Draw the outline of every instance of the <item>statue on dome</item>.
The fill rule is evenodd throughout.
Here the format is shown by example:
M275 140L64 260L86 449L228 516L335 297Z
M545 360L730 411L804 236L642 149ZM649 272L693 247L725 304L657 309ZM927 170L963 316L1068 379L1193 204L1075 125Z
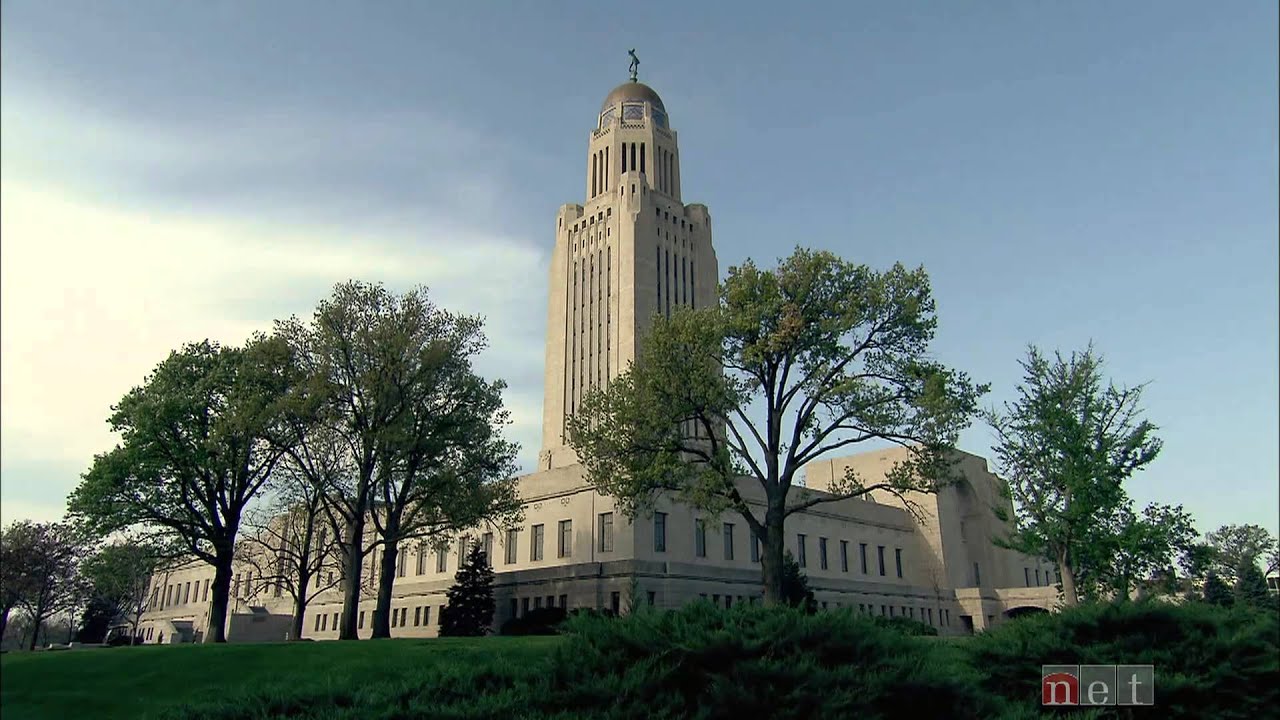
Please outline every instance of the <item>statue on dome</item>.
M629 68L631 82L637 82L638 68L640 62L635 52L635 49L628 50L631 60Z

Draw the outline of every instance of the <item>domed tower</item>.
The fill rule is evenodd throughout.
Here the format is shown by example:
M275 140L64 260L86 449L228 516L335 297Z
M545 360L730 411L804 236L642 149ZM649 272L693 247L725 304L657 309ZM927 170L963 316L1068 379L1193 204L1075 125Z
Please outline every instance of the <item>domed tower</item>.
M718 267L711 241L710 215L703 204L682 204L677 133L670 128L668 113L657 91L637 81L633 70L631 81L614 88L606 97L588 139L585 204L566 204L559 209L550 273L542 453L539 457L539 470L574 464L578 459L565 442L566 418L574 412L588 389L605 386L637 356L640 337L657 313L667 315L678 306L704 307L715 301Z

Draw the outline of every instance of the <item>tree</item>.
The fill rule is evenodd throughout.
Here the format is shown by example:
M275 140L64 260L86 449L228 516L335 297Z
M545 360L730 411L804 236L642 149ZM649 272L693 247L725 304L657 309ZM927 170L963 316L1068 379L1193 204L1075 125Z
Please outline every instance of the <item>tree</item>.
M1206 603L1227 607L1233 605L1234 597L1231 590L1223 580L1215 573L1211 572L1205 579L1203 593L1203 598Z
M997 436L996 459L1006 483L1004 490L1014 503L1018 514L1008 537L998 539L1001 545L1034 556L1052 559L1060 572L1065 605L1078 604L1077 576L1086 568L1092 542L1128 501L1122 482L1156 458L1162 442L1154 436L1156 426L1139 418L1142 385L1131 389L1102 384L1102 360L1091 347L1066 359L1058 352L1052 361L1033 346L1021 364L1025 374L1015 402L1005 402L1003 414L992 409L984 414ZM996 510L1002 520L1010 521L1001 507Z
M1255 563L1245 562L1237 570L1236 574L1237 578L1234 589L1234 598L1237 603L1257 608L1263 608L1273 604L1269 594L1264 574Z
M12 611L21 605L22 599L29 594L29 586L31 582L30 570L33 566L36 549L41 533L41 527L33 522L24 520L14 522L7 526L0 535L0 640L4 637Z
M447 605L441 609L440 636L481 636L488 633L492 624L495 607L492 584L493 574L486 554L480 546L475 545L455 575L455 583L447 592Z
M1188 557L1197 536L1190 516L1180 507L1150 503L1140 515L1133 512L1132 503L1127 501L1110 517L1099 523L1089 542L1084 544L1077 557L1078 567L1077 587L1089 598L1110 595L1120 599L1129 599L1131 589L1147 590L1159 584L1167 585L1179 559Z
M58 613L66 611L79 602L82 594L77 571L78 559L82 550L80 540L69 525L57 523L36 523L30 525L29 550L21 558L16 572L21 576L19 603L29 618L33 628L29 648L35 650L40 629L45 620Z
M306 441L291 446L276 471L274 498L250 516L246 540L237 547L237 557L243 563L253 568L258 587L275 589L277 595L286 594L293 600L292 628L289 637L296 640L302 638L306 608L319 595L339 585L341 581L341 547L325 516L325 490L342 470L336 436L324 433L325 428L318 425L308 429Z
M1239 577L1238 572L1243 566L1263 563L1265 570L1264 574L1280 569L1277 538L1266 529L1258 525L1244 524L1242 525L1225 525L1214 531L1206 534L1205 542L1213 551L1212 566L1216 573L1230 583L1234 583Z
M98 456L69 500L70 511L103 534L130 528L170 554L193 556L215 567L206 640L224 642L235 544L246 509L264 487L283 451L268 439L294 377L290 347L276 338L258 335L242 347L224 347L209 341L187 345L164 360L141 386L130 391L113 409L110 424L123 440L114 450Z
M112 600L92 592L83 610L79 629L76 634L76 641L84 643L101 643L105 641L108 632L118 616L117 607Z
M910 508L911 492L932 492L956 479L953 461L956 438L976 411L976 401L986 388L926 357L937 323L926 273L897 265L883 273L844 261L830 253L798 249L772 272L758 269L751 261L730 269L715 306L699 309L675 308L669 317L656 316L634 363L605 386L591 388L568 423L568 439L586 467L588 481L599 491L614 497L621 511L631 517L651 507L657 497L667 493L713 517L728 510L739 514L763 545L762 568L765 603L781 601L785 520L818 505L881 490L897 495ZM850 471L823 494L798 487L795 474L807 463L857 443L887 441L910 449L909 456L881 481L869 485Z
M782 601L789 606L800 608L809 613L815 612L817 607L814 594L808 585L807 578L800 566L788 550L784 557Z
M349 282L336 287L332 297L320 303L310 325L293 318L276 326L303 359L310 379L303 387L311 399L305 423L322 423L340 437L350 472L325 481L327 517L342 545L344 604L339 634L344 640L357 638L357 613L363 585L363 557L381 547L373 637L389 637L391 590L402 541L427 539L462 529L486 518L515 519L518 506L512 473L517 447L501 439L500 428L508 422L500 397L503 382L485 383L471 371L470 358L485 346L478 319L453 315L432 305L424 287L397 296L380 285Z
M104 547L85 561L82 571L90 587L92 601L86 609L86 625L90 609L110 614L109 622L121 617L129 623L131 638L137 637L140 616L146 609L152 577L159 567L159 556L155 549L142 542L122 540Z

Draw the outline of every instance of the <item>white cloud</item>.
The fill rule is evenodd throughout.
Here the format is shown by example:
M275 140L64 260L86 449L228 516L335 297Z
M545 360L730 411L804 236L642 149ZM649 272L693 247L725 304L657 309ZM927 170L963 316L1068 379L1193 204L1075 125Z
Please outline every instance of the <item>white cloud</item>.
M395 288L427 283L438 302L457 311L486 314L492 346L482 365L499 369L518 363L541 363L540 329L543 257L511 239L450 232L443 242L426 242L430 228L408 235L354 238L338 237L333 229L259 226L208 219L131 211L87 203L52 190L6 179L0 180L0 359L0 432L8 481L3 488L6 519L17 516L11 503L23 502L18 511L47 517L77 478L44 478L40 489L13 485L34 480L8 473L14 464L87 467L94 453L110 448L114 440L104 422L110 407L174 347L204 337L238 343L255 330L269 328L272 319L295 313L305 317L332 284L350 278L382 281ZM524 443L524 457L536 452L537 416L528 405L541 394L517 387L508 395L518 424L511 433Z

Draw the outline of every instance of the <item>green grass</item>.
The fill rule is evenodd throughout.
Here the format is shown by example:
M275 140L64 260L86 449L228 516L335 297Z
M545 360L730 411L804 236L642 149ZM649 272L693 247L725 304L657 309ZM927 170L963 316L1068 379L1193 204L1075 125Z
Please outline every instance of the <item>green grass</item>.
M29 653L19 652L0 655L0 714L6 720L57 718L158 718L187 714L193 708L216 717L219 706L243 705L243 697L359 698L362 694L411 685L427 674L491 667L506 675L522 667L541 666L561 637L489 637L473 639L389 640L382 641L160 646Z

